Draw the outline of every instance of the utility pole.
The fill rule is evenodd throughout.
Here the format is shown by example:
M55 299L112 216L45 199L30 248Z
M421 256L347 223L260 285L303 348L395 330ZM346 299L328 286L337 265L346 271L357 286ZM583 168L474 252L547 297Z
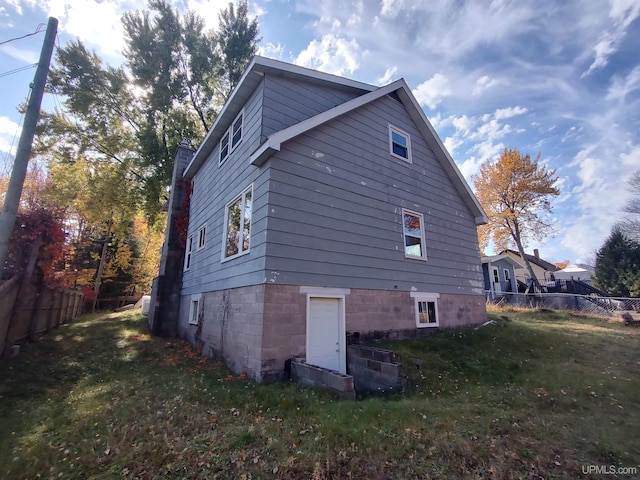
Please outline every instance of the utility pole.
M18 145L13 168L0 218L0 278L3 271L8 252L10 238L15 224L19 204L28 165L31 154L33 138L39 117L41 104L44 92L57 31L58 19L50 17L48 23L44 41L34 78L25 116L24 124Z

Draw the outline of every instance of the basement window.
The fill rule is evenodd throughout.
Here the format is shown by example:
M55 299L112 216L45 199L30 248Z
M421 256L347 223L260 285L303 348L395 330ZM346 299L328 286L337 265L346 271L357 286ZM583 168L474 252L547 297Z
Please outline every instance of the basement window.
M415 312L416 328L439 327L438 308L438 302L439 294L435 293L426 293L412 292L410 296L414 298L415 304Z
M194 325L198 325L201 306L201 294L195 294L191 296L190 310L189 313L189 324Z

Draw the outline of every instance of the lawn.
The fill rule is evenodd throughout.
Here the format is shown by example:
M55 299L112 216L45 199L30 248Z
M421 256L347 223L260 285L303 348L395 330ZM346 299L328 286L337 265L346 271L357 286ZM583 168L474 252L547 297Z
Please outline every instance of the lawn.
M289 383L259 385L228 370L221 362L201 358L181 340L150 337L144 318L135 312L84 316L23 349L18 357L0 363L0 479L62 478L283 479L545 478L635 478L640 476L640 329L564 313L537 311L502 311L489 314L499 325L442 332L424 339L385 344L399 354L409 381L405 391L366 396L357 401L339 400L330 393Z

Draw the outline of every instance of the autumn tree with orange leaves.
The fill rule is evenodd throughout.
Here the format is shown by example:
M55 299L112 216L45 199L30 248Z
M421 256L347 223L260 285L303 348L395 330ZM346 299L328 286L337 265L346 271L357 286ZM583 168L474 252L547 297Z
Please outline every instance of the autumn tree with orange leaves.
M547 170L546 166L539 164L540 154L533 161L529 154L523 155L516 149L505 149L496 163L488 161L480 165L480 172L472 178L477 197L488 217L489 223L479 227L479 235L481 250L485 249L489 241L493 241L496 247L503 249L515 246L524 262L535 287L540 289L540 284L530 264L525 255L524 248L530 238L541 241L551 233L553 229L550 220L552 209L550 198L559 195L559 189L555 186L557 179L555 170Z

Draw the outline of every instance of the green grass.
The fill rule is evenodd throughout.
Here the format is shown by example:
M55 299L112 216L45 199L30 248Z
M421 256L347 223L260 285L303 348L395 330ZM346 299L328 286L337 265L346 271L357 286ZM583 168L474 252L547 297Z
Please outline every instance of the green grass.
M143 317L132 313L86 316L60 328L37 343L24 348L19 357L0 363L0 479L58 478L287 479L371 478L375 479L452 478L602 478L598 473L582 474L589 465L626 468L617 478L634 478L628 467L640 467L640 415L640 380L639 365L640 329L557 312L507 311L490 314L501 325L443 332L418 340L385 344L399 354L409 381L405 391L353 401L340 400L327 392L287 383L259 385L232 373L219 362L198 357L185 342L150 337Z

